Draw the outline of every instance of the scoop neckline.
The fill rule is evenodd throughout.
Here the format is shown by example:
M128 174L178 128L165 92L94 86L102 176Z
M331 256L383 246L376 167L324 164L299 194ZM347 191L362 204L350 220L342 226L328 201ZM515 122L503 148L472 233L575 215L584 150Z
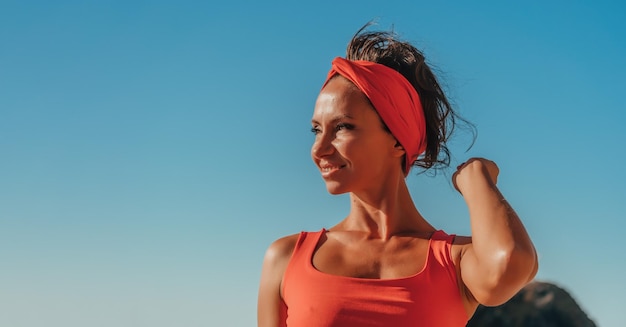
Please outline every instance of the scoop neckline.
M428 250L424 264L420 270L413 274L406 276L394 278L365 278L337 275L322 271L313 265L313 256L321 238L328 230L324 228L317 233L317 237L315 244L309 254L307 254L308 258L306 268L314 273L326 278L342 279L348 281L352 281L362 283L383 283L407 281L419 277L427 268L431 260L432 252L432 243L435 235L441 232L441 230L434 231L429 238L428 243Z

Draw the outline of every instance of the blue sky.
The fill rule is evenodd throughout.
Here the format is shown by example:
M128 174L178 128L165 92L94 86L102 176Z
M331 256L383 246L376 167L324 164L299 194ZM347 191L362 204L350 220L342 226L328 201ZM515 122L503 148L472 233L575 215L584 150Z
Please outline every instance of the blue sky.
M501 166L500 188L523 219L540 253L539 280L552 281L567 289L600 326L624 326L623 296L626 292L623 232L626 228L626 163L623 92L626 87L626 39L625 6L617 1L529 2L510 4L494 1L480 2L362 1L355 5L323 1L301 3L272 1L260 2L69 1L39 2L0 1L0 308L0 326L254 326L257 286L264 249L279 236L332 226L348 212L346 196L329 196L308 154L312 139L309 123L314 101L333 57L343 55L346 43L357 29L372 19L380 30L392 28L420 48L439 71L458 110L478 127L476 145L466 152L469 136L460 132L452 144L453 166L475 155L493 159ZM456 234L470 234L465 204L449 183L450 171L435 176L413 175L407 179L418 208L437 227Z

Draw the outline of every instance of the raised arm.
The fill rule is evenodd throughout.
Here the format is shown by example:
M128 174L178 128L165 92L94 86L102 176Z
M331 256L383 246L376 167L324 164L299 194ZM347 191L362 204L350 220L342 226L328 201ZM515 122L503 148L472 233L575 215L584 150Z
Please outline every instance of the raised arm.
M453 176L454 185L463 196L467 204L469 211L472 236L472 242L464 246L460 261L461 277L465 287L478 303L489 306L499 305L507 301L535 276L538 268L537 256L531 240L518 216L502 195L496 186L499 169L495 163L486 159L478 158L473 158L461 166Z
M296 243L298 234L279 239L270 245L265 254L262 269L258 296L257 311L257 327L286 327L286 307L281 294L281 288L282 278Z

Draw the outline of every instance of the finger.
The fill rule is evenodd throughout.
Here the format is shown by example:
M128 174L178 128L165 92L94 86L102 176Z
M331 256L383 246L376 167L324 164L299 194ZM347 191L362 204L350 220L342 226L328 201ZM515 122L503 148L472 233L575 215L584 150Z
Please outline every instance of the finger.
M457 172L458 171L468 163L470 161L465 161L467 162L463 162L459 164L456 168Z

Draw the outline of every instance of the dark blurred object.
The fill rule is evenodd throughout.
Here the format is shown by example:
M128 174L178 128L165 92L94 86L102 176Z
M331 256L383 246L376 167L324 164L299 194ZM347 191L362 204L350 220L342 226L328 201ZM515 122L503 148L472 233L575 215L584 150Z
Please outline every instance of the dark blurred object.
M488 307L480 306L466 326L471 327L596 327L595 323L586 315L572 297L563 289L553 284L544 282L531 282L506 303L496 307Z

